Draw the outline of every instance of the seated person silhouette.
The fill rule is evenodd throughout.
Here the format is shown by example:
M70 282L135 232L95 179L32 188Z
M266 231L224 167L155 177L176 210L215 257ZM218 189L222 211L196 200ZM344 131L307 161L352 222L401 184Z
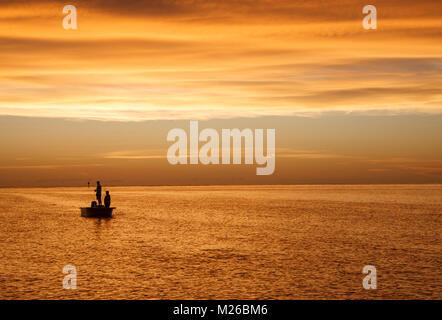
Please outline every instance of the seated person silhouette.
M106 195L104 199L104 204L106 208L109 208L111 203L111 198L109 192L110 191L106 191Z
M102 205L101 194L102 188L100 182L101 181L97 181L97 186L95 190L96 194L96 198L98 201L98 205L100 206Z

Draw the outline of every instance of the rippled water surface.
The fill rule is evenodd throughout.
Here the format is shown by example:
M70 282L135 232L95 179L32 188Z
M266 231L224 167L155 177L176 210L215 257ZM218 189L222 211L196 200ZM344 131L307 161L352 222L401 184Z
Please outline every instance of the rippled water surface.
M81 218L79 208L93 201L93 188L0 189L0 298L7 299L213 299L229 299L378 298L442 298L441 241L442 185L433 185L341 186L222 186L200 187L111 187L113 203L117 208L113 219ZM362 289L362 267L369 264L377 266L378 290L370 291ZM78 275L77 290L64 290L62 267L69 264L76 266Z

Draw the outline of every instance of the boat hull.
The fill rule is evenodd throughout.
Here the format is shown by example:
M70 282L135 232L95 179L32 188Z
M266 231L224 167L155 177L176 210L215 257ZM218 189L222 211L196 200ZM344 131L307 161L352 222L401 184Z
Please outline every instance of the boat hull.
M112 213L115 208L111 207L110 208L102 207L84 207L79 209L81 209L81 216L84 217L106 218L110 218L112 217Z

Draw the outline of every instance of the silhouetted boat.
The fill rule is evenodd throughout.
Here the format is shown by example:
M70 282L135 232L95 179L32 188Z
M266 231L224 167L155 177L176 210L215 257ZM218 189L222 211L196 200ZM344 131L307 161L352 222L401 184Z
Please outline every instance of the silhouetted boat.
M101 207L84 207L80 208L81 210L81 216L84 217L89 217L106 218L110 218L112 217L112 213L115 208L116 207L111 207L107 208L103 206Z

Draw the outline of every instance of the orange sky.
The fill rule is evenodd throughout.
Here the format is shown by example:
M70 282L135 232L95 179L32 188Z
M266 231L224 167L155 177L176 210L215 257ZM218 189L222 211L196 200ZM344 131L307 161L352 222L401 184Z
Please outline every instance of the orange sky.
M268 1L186 1L16 1L0 2L0 110L1 134L0 185L41 185L80 184L85 179L101 176L121 184L227 183L442 182L441 132L442 90L442 4L437 1ZM167 148L165 128L176 127L174 120L208 120L203 125L230 128L236 127L277 128L277 171L274 176L260 180L247 168L172 168L165 159ZM362 28L362 7L367 4L375 4L378 11L378 29L369 31ZM62 29L62 8L67 4L77 5L78 30ZM147 127L130 137L119 131L143 125ZM353 123L358 121L372 126L363 135ZM127 166L125 161L131 161L131 168L121 177L114 176ZM56 129L63 146L46 132ZM161 121L160 130L152 130L151 120ZM89 144L91 135L100 139L93 146ZM367 145L365 152L358 151L359 142ZM199 170L206 173L204 179L196 180ZM179 124L187 130L188 121ZM111 142L105 140L115 132ZM85 127L76 127L81 120Z

